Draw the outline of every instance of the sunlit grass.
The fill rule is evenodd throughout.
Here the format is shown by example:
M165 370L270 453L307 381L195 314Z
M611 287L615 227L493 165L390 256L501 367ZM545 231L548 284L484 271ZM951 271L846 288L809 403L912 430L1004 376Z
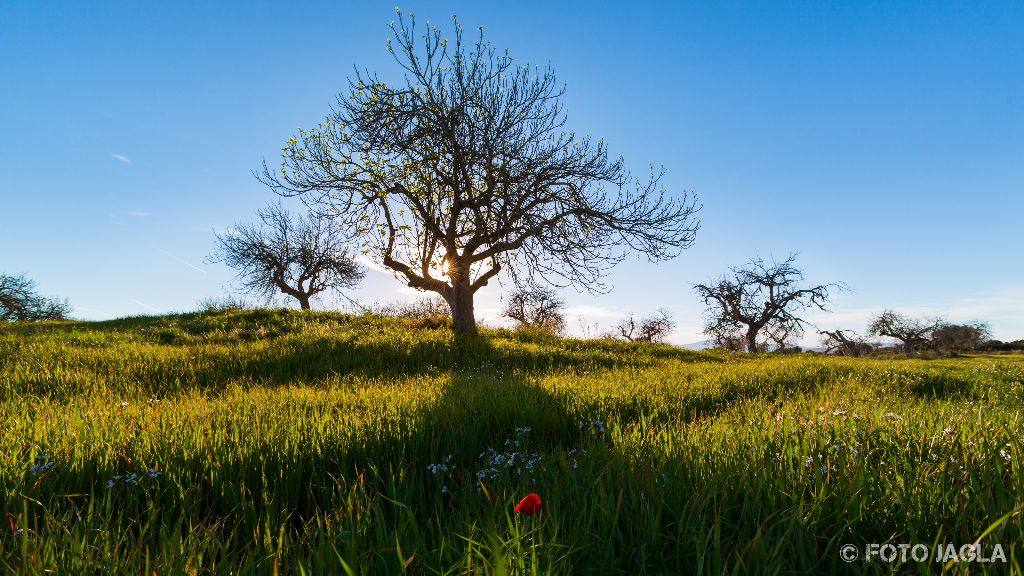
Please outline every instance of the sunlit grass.
M0 558L10 573L332 573L705 573L936 572L936 565L843 563L836 551L844 543L969 543L1022 504L1024 358L1013 356L920 360L754 357L601 341L576 341L497 330L459 343L446 330L418 330L399 319L261 310L105 322L0 326L0 483L3 499ZM953 570L1021 572L1022 517L1013 513L984 538L1003 545L1009 561L998 566L954 565ZM515 516L512 506L528 491L542 495L545 512L532 520Z

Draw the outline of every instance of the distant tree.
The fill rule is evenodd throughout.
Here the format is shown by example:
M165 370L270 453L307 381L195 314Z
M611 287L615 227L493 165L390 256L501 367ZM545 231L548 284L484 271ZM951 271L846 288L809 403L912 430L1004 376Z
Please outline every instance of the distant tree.
M942 319L920 319L907 317L892 310L885 310L871 319L868 329L868 335L886 337L899 341L905 354L910 354L916 349L924 348L929 345L933 332L944 323Z
M229 294L218 297L209 297L201 299L197 302L197 307L200 312L212 312L235 311L251 309L253 306L241 298Z
M323 123L310 130L300 130L284 147L280 170L263 169L261 180L284 196L300 196L308 206L339 218L343 228L359 238L367 254L413 288L440 294L449 305L457 335L475 334L474 294L502 271L523 281L541 279L553 285L572 284L595 292L605 289L599 279L630 251L640 252L653 261L667 260L692 244L699 226L696 203L687 193L674 198L665 195L658 170L642 180L630 175L621 159L610 159L605 143L562 130L566 120L560 101L563 91L552 70L522 66L484 40L466 41L457 20L449 37L432 26L419 38L414 20L399 13L388 50L404 73L399 84L388 84L370 72L358 72Z
M945 323L938 326L932 331L930 345L935 351L957 353L972 352L982 347L984 343L991 338L991 333L988 325L982 321L964 324L957 324Z
M338 290L355 287L365 277L365 269L356 262L349 251L344 240L329 219L314 214L307 218L291 213L279 204L273 204L257 212L261 224L239 224L225 233L216 235L216 249L209 259L212 263L223 263L236 270L243 290L270 301L277 292L296 299L303 310L310 310L310 298L331 289Z
M514 321L521 327L540 328L559 334L564 330L566 322L563 312L565 303L552 288L542 286L531 285L517 288L508 296L502 315Z
M0 275L0 321L29 321L66 319L71 314L71 307L67 300L63 300L42 296L37 292L35 283L24 275L14 276Z
M1004 342L999 340L991 339L982 344L979 348L979 350L989 352L1007 352L1024 351L1024 340L1018 340L1011 342Z
M630 313L616 328L620 336L624 339L631 342L641 342L658 343L663 342L675 327L675 322L667 310L660 309L639 321Z
M720 345L742 339L747 351L766 350L770 343L783 348L788 340L801 337L807 322L796 314L810 307L826 311L831 289L846 289L839 283L810 286L803 286L804 274L795 266L796 254L792 254L785 261L768 263L760 258L754 258L744 266L731 268L730 273L712 284L697 284L693 288L707 306L705 330Z
M826 354L834 352L839 355L856 357L870 354L874 347L851 330L837 330L833 331L822 330L818 332L823 336L822 345Z

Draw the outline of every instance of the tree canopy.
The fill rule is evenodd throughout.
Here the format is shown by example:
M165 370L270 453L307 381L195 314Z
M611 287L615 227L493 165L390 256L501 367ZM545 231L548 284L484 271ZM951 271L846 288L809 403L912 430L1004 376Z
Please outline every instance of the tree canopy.
M312 209L335 217L347 234L360 240L365 253L414 288L439 293L451 307L456 333L474 334L473 295L503 271L517 284L541 279L555 286L573 285L593 292L607 289L601 280L607 270L633 250L659 262L692 245L699 225L696 200L687 193L671 196L662 187L663 170L652 169L646 178L633 177L620 158L612 159L604 142L568 130L561 100L564 90L551 69L518 64L485 40L482 29L476 41L467 41L457 19L450 38L431 25L418 37L415 19L399 13L388 48L402 72L401 80L391 84L369 71L357 71L322 123L313 129L301 130L284 145L281 168L273 171L265 165L260 178L280 194L300 196Z

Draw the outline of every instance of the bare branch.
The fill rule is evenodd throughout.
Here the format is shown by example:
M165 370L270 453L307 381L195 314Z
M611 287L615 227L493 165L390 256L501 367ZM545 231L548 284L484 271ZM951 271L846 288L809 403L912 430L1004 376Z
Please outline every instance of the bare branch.
M37 293L35 283L24 275L14 276L0 274L0 321L30 321L67 319L71 312L71 307L67 300L45 297Z

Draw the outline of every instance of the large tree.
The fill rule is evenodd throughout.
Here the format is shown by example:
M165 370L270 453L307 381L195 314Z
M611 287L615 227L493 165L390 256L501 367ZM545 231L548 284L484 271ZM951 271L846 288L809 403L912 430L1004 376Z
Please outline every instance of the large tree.
M519 65L480 37L467 43L457 20L450 40L432 26L419 38L414 19L399 14L388 49L403 73L398 83L388 83L369 71L357 72L324 121L312 130L301 130L285 145L280 170L263 169L261 179L282 195L299 195L310 207L338 218L345 232L361 239L366 253L413 288L439 293L450 306L456 334L475 334L474 294L504 270L517 285L542 279L555 286L574 285L594 292L607 289L599 279L632 249L657 262L672 257L693 243L698 226L696 201L690 195L667 196L661 184L662 171L652 170L648 178L636 179L625 169L622 159L610 159L605 143L566 130L561 100L563 90L551 69Z
M356 286L365 275L365 269L356 262L342 237L337 234L333 222L319 214L307 218L290 212L279 204L273 204L258 211L260 224L242 223L223 233L216 234L216 247L209 260L214 263L223 263L237 271L239 281L243 290L269 300L279 293L295 299L303 310L310 310L310 299L330 289L339 290Z
M719 345L742 340L749 352L765 350L769 341L781 348L789 339L801 337L807 322L797 314L808 308L827 310L830 290L846 288L841 284L805 285L803 272L795 266L797 254L791 254L784 262L766 262L758 256L743 266L730 268L730 273L711 284L696 284L694 290L707 306L705 332L713 337Z
M71 307L67 301L43 296L38 293L35 282L23 275L15 276L0 274L0 321L30 321L66 319L71 312Z

